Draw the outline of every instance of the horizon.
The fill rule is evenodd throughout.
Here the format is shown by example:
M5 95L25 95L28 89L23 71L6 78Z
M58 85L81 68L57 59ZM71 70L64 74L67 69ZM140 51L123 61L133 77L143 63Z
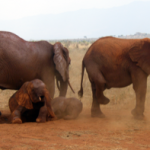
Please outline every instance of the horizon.
M57 3L52 3L46 6L49 1L47 0L42 1L38 0L36 4L33 4L34 0L31 1L31 5L27 9L26 5L29 4L29 0L26 1L22 0L6 0L0 7L0 30L12 32L16 34L22 38L26 40L54 40L81 39L85 37L90 38L98 38L106 36L112 36L127 35L134 34L138 32L145 33L150 33L150 22L147 18L147 14L150 14L150 10L148 6L150 5L150 0L129 0L125 1L113 0L114 1L109 0L105 1L105 3L98 0L91 1L91 0L88 1L82 0L81 6L77 8L79 1L72 0L72 5L70 5L70 0L67 4L64 2L68 2L68 0L63 1L63 5L57 1ZM16 6L17 8L15 12L11 11L16 7L11 7L12 2L19 2ZM58 6L53 13L52 13L50 8L55 5L59 5ZM8 1L11 2L7 7L3 7ZM43 3L42 4L39 10L39 4ZM48 7L50 11L46 13ZM4 14L4 10L9 14ZM32 7L32 13L29 11ZM1 19L6 16L5 20ZM75 7L73 4L76 2ZM15 15L17 11L18 15ZM28 13L23 14L27 11ZM64 11L65 7L67 9ZM82 5L85 3L85 6ZM45 8L45 11L42 9ZM66 7L62 6L66 5ZM20 19L19 14L21 17ZM62 9L59 8L62 7Z

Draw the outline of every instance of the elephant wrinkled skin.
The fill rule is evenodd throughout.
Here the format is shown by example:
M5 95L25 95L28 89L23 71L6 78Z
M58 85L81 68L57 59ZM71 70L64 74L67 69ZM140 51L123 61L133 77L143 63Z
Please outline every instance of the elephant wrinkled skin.
M56 79L60 82L60 92L59 96L65 96L66 94L69 81L69 66L70 62L69 53L67 49L68 48L63 47L61 43L58 42L53 45L49 43L46 41L30 42L26 41L14 34L9 32L0 31L0 84L0 88L3 89L13 89L18 90L26 81L30 81L34 79L39 79L43 81L46 85L48 90L50 93L52 98L54 97L55 89L55 77L56 75Z
M11 113L12 123L19 123L33 121L40 122L44 122L49 119L48 118L48 117L55 118L55 116L51 106L51 100L50 95L45 85L41 80L37 79L36 79L29 82L25 82L19 90L13 94L9 100L9 106Z
M93 95L93 99L91 111L91 117L105 117L100 108L100 104L105 104L109 103L109 99L104 96L103 91L110 88L115 87L119 88L127 86L133 83L133 88L135 92L136 96L136 105L132 112L133 115L138 118L143 118L146 91L147 87L147 78L150 73L150 39L147 38L143 39L122 39L111 37L104 37L99 39L90 46L83 59L82 66L81 88L79 92L78 91L79 96L83 97L83 89L82 85L84 72L84 68L86 68L91 85Z
M77 116L81 113L83 106L81 101L73 97L69 98L61 97L56 97L58 98L54 98L51 103L52 104L52 108L57 118L57 119L61 119L62 118L66 120L74 119L78 117Z

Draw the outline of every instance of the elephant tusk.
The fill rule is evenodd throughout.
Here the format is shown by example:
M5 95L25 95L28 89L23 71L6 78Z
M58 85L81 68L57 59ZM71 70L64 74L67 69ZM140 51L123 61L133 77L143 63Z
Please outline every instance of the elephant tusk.
M39 101L41 101L41 97L39 97Z
M75 93L69 81L68 79L68 84L71 89L73 93Z
M56 78L57 87L60 92L60 89L59 80Z

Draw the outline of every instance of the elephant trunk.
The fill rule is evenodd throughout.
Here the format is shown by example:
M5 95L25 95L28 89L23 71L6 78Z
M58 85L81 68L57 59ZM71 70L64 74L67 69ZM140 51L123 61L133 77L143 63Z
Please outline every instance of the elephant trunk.
M66 79L63 79L61 75L60 75L58 71L56 71L56 84L58 89L60 93L59 92L59 96L61 96L65 97L67 93L68 86L68 84L73 93L75 93L70 83L69 78L69 69L67 69L67 72L66 70L65 75Z
M60 92L59 96L61 96L65 97L67 93L68 85L68 81L63 81L61 78L60 83Z
M73 93L75 93L70 83L69 78L69 67L66 74L67 74L67 81L69 86Z
M61 96L65 97L67 93L68 86L68 84L73 93L75 93L70 83L69 79L67 79L67 81L60 80L60 86L59 84L57 79L56 78L57 82L56 80L57 86L60 92L59 96Z
M47 107L48 115L49 116L52 118L55 118L55 115L53 111L51 105L51 101L53 100L51 100L49 92L46 90L44 98L45 99L45 103Z

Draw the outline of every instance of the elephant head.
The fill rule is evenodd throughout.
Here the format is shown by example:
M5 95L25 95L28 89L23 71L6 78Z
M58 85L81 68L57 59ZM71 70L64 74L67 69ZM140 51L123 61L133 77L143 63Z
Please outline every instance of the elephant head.
M33 104L31 103L36 103L42 101L40 102L45 102L45 103L47 107L48 115L52 117L53 119L55 116L52 110L51 105L51 100L50 95L47 89L46 88L45 84L40 80L38 79L36 79L30 82L25 82L22 87L17 91L19 92L16 92L16 97L17 103L21 106L22 106L28 109L33 109Z
M131 47L129 51L129 55L132 61L136 63L138 67L139 66L146 74L150 74L150 40L147 38L146 38L142 40L141 41L136 43L135 45Z
M73 92L74 92L70 84L69 79L69 65L71 61L70 57L69 56L69 52L67 48L63 47L61 43L58 42L54 44L54 55L53 59L55 64L56 70L56 77L58 89L60 90L60 96L65 96L67 91L68 83L69 85ZM59 87L58 81L60 82L60 86Z

